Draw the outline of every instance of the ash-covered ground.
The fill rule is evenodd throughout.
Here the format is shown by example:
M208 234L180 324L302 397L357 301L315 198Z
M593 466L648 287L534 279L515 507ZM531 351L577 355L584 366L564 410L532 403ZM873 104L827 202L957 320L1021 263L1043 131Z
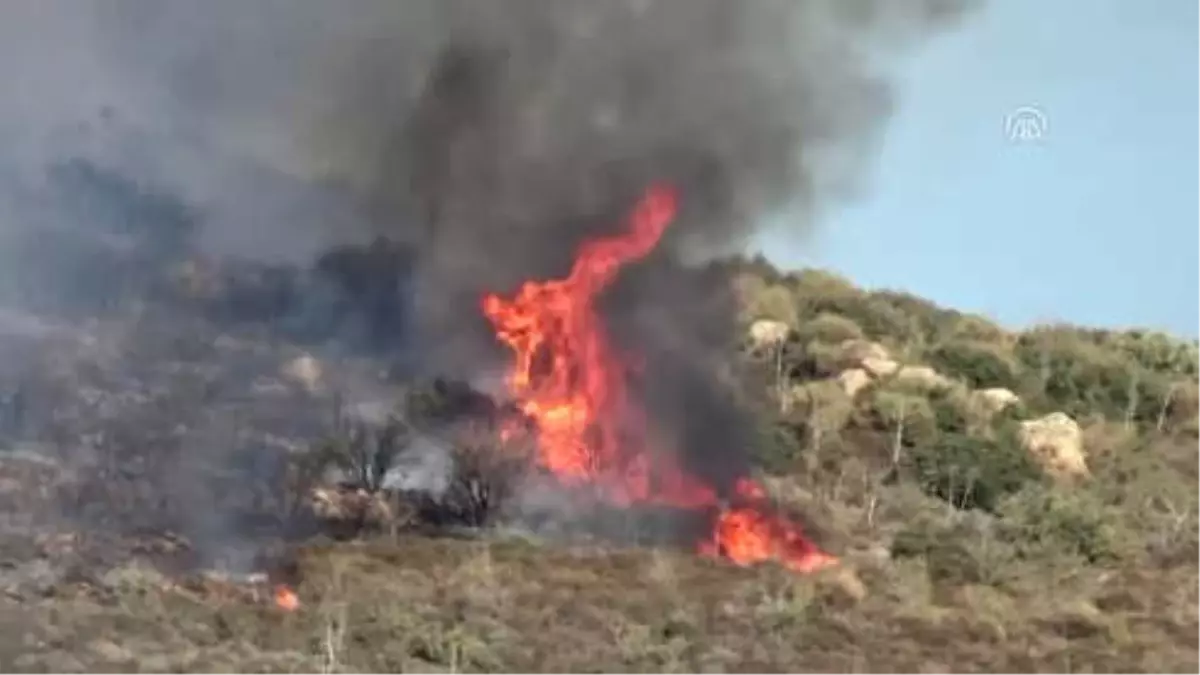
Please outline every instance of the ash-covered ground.
M347 485L368 481L437 494L444 490L450 467L440 445L407 432L379 463L378 477L354 465L352 450L366 458L379 452L377 437L401 411L414 372L396 323L405 319L402 288L407 261L405 250L386 242L329 249L303 264L268 263L202 255L189 238L199 214L170 194L131 180L118 171L79 158L52 164L33 188L4 195L18 220L4 232L9 251L17 251L0 314L0 488L5 507L0 518L0 584L13 599L39 594L72 577L98 579L108 567L142 557L155 566L180 573L219 569L238 574L261 572L278 563L287 544L324 532L322 515L345 505L321 502L320 486L354 497ZM371 438L363 448L332 447L361 430Z

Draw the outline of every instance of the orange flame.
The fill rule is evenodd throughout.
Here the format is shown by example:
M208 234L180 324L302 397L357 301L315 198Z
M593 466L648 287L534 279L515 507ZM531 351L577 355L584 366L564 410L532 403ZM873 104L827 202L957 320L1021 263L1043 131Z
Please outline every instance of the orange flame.
M274 601L276 606L285 611L296 611L300 606L300 601L298 595L291 588L286 585L280 584L275 587L274 592Z
M482 300L482 312L494 327L497 338L515 354L506 383L520 410L533 422L540 464L567 485L591 485L615 505L656 504L714 512L713 541L701 544L701 552L721 556L742 565L774 559L797 571L811 571L837 560L811 545L796 525L748 504L765 501L761 486L744 477L736 483L734 497L740 505L720 509L717 491L681 469L675 456L649 442L645 417L628 399L626 386L631 370L629 357L614 352L593 302L616 277L622 265L649 255L675 216L679 199L672 186L653 185L635 207L623 235L586 242L581 248L566 279L525 282L510 299L489 293Z

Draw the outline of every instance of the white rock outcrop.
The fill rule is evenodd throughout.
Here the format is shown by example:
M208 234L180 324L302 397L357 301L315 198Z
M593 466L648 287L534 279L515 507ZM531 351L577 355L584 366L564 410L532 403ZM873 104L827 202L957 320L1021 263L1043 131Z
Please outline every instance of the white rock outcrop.
M752 323L749 329L749 335L754 349L759 350L776 347L786 342L791 330L787 324L780 321L761 319Z
M1090 472L1087 466L1082 431L1077 422L1063 412L1055 412L1041 418L1022 422L1019 432L1019 439L1023 447L1048 474L1057 478L1071 478L1088 476Z
M853 398L873 382L873 378L866 370L859 368L853 368L841 372L837 377L837 379L843 390L849 397Z
M997 387L978 390L971 393L973 401L979 409L991 415L996 414L1020 403L1020 399L1018 395L1006 388Z

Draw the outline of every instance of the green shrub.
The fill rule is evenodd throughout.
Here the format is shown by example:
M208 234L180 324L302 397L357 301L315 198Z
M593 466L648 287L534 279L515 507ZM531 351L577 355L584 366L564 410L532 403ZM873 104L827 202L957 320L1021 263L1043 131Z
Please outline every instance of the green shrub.
M949 376L961 378L974 388L1006 387L1013 388L1017 381L1017 366L1013 359L998 345L978 341L962 340L955 340L938 345L925 356L930 364L940 372Z
M863 292L850 286L842 287L826 279L806 278L797 284L794 291L802 319L828 314L840 316L856 324L864 335L872 339L902 344L908 341L913 332L913 323L902 311Z
M948 321L948 338L953 339L983 342L998 345L1006 343L1009 338L1005 330L993 322L983 317L970 314L961 314Z
M1200 355L1198 355L1196 343L1180 340L1159 332L1130 330L1108 335L1101 343L1127 355L1142 368L1161 374L1181 376L1194 378L1200 375Z
M870 302L881 314L885 308L896 315L905 317L906 330L904 334L904 342L923 344L936 341L941 333L946 332L957 316L956 312L940 308L931 302L908 293L889 290L882 290L870 293Z
M1016 568L1011 564L1018 557L1010 545L994 536L992 524L986 519L961 514L957 516L939 518L925 517L915 519L898 532L893 540L891 554L895 559L924 558L930 579L936 583L944 583L953 585L974 584L1000 585L1009 580Z
M1082 557L1090 563L1114 562L1128 552L1128 536L1123 541L1117 514L1089 491L1081 489L1069 491L1047 486L1034 486L1013 495L1004 500L1000 510L1003 519L1005 535L1023 556L1029 557L1060 553Z
M879 387L873 391L867 403L872 425L876 428L894 434L900 429L902 446L908 447L920 443L932 443L938 434L937 419L929 398L925 395L900 391L885 387Z
M844 360L844 351L837 345L814 340L809 342L787 347L783 355L785 369L795 379L806 380L832 377L843 370Z
M852 282L845 277L826 270L814 269L805 269L787 275L784 282L796 295L802 302L806 302L825 297L841 297L859 295L863 294Z
M1097 338L1085 332L1060 328L1047 328L1028 332L1018 339L1016 355L1035 377L1026 380L1025 387L1036 387L1032 397L1042 395L1046 403L1079 420L1096 413L1106 418L1155 425L1170 394L1170 381L1165 375L1140 367L1125 351L1099 346Z
M932 443L911 449L908 453L908 466L922 490L960 509L980 509L986 511L995 511L1004 497L1044 478L1041 470L1017 443L1012 433L999 434L995 439L950 432L939 435Z
M803 321L797 330L800 341L806 343L813 341L834 345L842 343L846 340L863 338L863 330L852 320L840 315L827 312L823 312L811 319Z
M771 414L760 414L755 428L756 436L753 448L753 453L756 464L768 473L781 474L794 470L801 457L803 446L802 436L803 431Z
M931 408L934 414L934 420L937 428L941 433L950 434L966 434L971 428L971 419L968 403L959 391L948 389L928 393Z
M791 291L783 285L768 285L746 300L745 315L750 321L765 319L779 321L793 327L799 323L799 317L795 299Z

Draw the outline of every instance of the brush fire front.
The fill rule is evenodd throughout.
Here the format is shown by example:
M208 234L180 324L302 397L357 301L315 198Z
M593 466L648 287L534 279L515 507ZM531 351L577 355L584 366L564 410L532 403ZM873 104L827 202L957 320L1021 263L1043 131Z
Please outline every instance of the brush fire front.
M505 382L522 415L532 422L539 464L565 485L590 488L616 507L665 506L711 514L710 536L696 544L701 554L721 557L742 565L774 560L797 572L812 572L837 562L807 539L799 525L771 512L762 487L746 476L734 476L728 486L709 485L685 469L675 452L650 440L653 426L628 385L637 377L637 354L619 354L609 339L595 303L625 265L649 255L677 214L678 196L672 185L652 185L630 213L624 234L583 243L566 278L544 281L526 281L511 298L488 293L480 304L499 341L512 351L514 360ZM518 433L515 423L509 433Z

